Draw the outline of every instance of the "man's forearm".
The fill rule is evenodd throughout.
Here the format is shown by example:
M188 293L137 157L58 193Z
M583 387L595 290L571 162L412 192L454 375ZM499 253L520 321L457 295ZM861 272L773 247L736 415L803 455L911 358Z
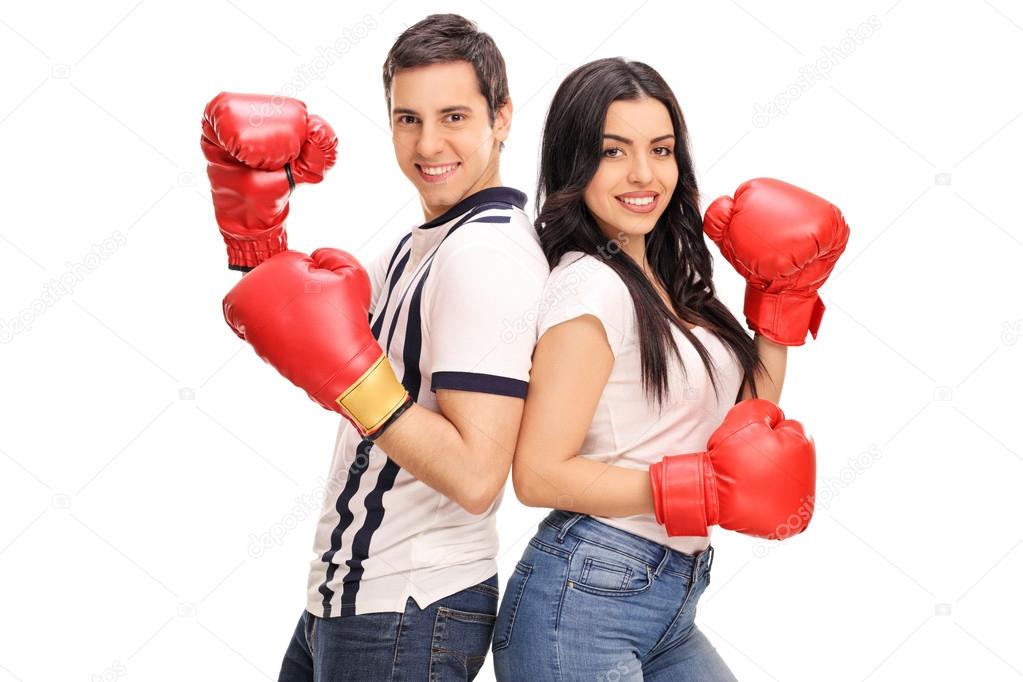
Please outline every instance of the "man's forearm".
M414 404L375 441L388 456L417 479L452 499L472 513L483 513L503 486L507 476L507 467L502 468L485 453L473 451L457 428L443 415Z

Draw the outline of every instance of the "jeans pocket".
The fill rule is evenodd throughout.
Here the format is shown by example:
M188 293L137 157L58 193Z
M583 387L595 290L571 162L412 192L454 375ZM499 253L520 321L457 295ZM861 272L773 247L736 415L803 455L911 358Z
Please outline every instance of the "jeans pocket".
M652 573L653 569L643 561L628 554L585 540L577 547L572 556L569 570L568 583L569 588L596 595L615 596L628 596L643 593L649 589L653 581Z
M472 680L482 667L491 643L496 617L494 613L482 613L458 610L441 606L437 611L433 633L429 680L443 681L458 679Z
M519 561L505 591L505 595L500 607L496 624L493 648L495 652L510 645L516 614L519 606L528 580L533 570L531 566Z

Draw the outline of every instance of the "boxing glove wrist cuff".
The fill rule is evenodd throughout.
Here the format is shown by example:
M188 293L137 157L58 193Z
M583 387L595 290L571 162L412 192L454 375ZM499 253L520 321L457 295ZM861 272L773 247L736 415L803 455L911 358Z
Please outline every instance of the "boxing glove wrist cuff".
M710 467L706 453L667 456L649 468L649 473L653 494L656 520L665 527L668 536L707 536L710 523L708 502L712 503L715 521L717 516L717 502L716 493L713 489L713 471ZM712 501L707 495L713 495Z
M384 353L377 346L376 351L379 355L362 376L334 401L357 428L361 435L374 438L379 436L411 402L408 392L398 380Z
M228 269L246 271L250 270L278 253L288 250L287 235L282 225L252 237L241 237L221 231L228 251Z
M816 338L825 307L816 291L804 295L792 292L776 293L769 293L758 289L751 285L747 285L745 297L744 312L750 328L778 344L790 346L803 346L808 331Z

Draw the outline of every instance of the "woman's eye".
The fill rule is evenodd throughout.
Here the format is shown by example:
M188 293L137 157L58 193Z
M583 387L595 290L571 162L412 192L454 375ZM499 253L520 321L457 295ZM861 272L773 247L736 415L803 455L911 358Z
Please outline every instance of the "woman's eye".
M623 150L617 147L613 147L604 150L603 156L609 158L617 158L623 153Z
M655 149L655 153L660 156L671 156L673 152L671 148L666 147L662 146Z

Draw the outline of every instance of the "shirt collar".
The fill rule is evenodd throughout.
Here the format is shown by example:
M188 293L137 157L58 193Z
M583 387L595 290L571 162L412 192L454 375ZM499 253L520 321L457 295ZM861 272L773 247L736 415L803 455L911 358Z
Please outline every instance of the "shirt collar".
M446 223L474 208L485 203L503 203L512 205L523 210L526 202L526 195L522 192L511 187L499 186L481 190L463 199L440 216L419 226L419 229L429 229Z

